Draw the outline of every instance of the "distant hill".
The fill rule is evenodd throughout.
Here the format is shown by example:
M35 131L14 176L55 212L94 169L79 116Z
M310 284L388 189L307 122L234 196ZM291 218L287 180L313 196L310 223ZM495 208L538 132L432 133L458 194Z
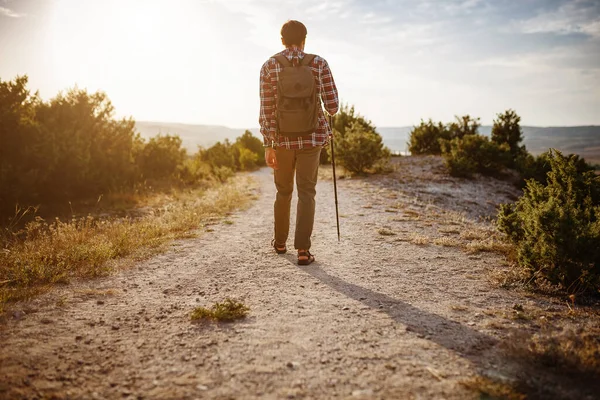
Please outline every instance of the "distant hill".
M600 164L600 126L553 127L541 127L523 126L522 129L524 137L524 142L529 152L536 155L548 150L550 148L555 148L567 154L577 154L584 157L588 162ZM407 144L412 127L383 127L376 129L381 135L385 144L393 151L404 153L409 149ZM491 126L481 126L479 132L484 135L491 136Z
M573 153L582 156L591 163L600 164L600 126L552 127L541 127L523 126L524 143L530 152L537 155L551 148L555 148L567 154ZM219 141L232 140L244 133L245 129L239 129L222 126L186 124L144 121L136 121L136 127L142 137L147 138L155 136L160 133L165 134L178 134L182 139L183 145L191 153L196 153L198 146L209 147ZM392 151L404 153L408 148L407 144L412 126L403 127L380 127L376 129L382 136L384 142ZM481 134L490 136L492 126L482 126L479 130ZM258 127L249 130L256 136L261 138Z
M233 140L243 134L246 129L236 129L223 126L209 125L199 125L164 122L140 121L136 121L136 128L142 137L149 138L160 134L167 135L165 134L177 135L182 139L182 143L189 153L196 153L198 146L209 147L219 141L223 141L226 139ZM250 129L255 135L260 136L258 129Z

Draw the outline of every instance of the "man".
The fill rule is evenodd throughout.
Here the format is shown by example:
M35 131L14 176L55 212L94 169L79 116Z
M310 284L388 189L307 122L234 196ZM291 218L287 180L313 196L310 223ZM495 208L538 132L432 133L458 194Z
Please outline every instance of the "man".
M329 115L334 115L339 109L338 92L327 62L321 57L304 53L304 49L307 29L301 22L290 20L282 26L281 37L285 50L272 57L263 64L260 73L260 95L261 103L259 120L265 148L265 158L267 165L274 169L274 180L277 192L274 208L274 238L271 244L279 255L287 252L286 246L289 230L291 201L295 174L298 191L298 201L294 245L298 252L298 265L307 265L316 260L310 252L315 210L315 201L317 177L321 150L327 143L332 132L324 114L321 102Z

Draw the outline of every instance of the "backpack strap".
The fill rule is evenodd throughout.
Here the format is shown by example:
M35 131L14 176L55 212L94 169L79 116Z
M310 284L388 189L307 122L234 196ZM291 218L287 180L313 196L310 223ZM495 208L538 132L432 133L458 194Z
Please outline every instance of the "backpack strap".
M292 63L284 56L280 54L278 54L273 57L274 58L284 67L291 67L292 65Z
M299 65L302 66L309 66L311 63L316 57L316 55L312 54L305 54Z

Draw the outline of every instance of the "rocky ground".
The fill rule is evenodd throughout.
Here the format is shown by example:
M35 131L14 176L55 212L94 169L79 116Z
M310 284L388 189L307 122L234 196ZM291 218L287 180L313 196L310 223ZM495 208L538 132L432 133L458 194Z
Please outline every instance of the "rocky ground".
M277 256L270 247L274 190L270 169L255 173L261 193L249 209L237 212L194 239L176 242L168 252L107 278L71 284L10 310L0 328L0 398L113 399L236 399L241 398L478 399L482 393L472 383L483 378L514 388L531 398L594 398L598 389L549 372L537 373L526 363L508 355L505 344L515 330L528 331L540 329L549 315L567 310L564 301L503 289L494 276L508 267L504 255L499 254L489 219L498 203L514 200L519 193L511 183L487 179L465 181L447 177L439 159L408 157L397 161L397 172L384 176L339 180L341 241L337 243L332 181L324 179L319 183L313 250L318 262L306 267L297 267L295 253ZM190 322L190 312L197 306L208 306L227 297L242 301L251 309L247 319L227 324Z

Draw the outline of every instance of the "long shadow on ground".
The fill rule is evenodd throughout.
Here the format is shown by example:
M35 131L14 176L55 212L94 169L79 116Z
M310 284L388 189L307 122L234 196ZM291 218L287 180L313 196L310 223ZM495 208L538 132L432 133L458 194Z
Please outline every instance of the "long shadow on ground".
M560 369L543 368L513 357L502 348L502 344L498 339L465 326L460 323L420 309L402 301L372 290L347 282L326 272L316 262L310 265L298 268L335 290L374 309L388 314L393 320L406 326L407 331L413 332L454 352L473 363L478 372L495 380L501 377L521 392L526 393L529 399L594 399L600 389L600 384L580 376L565 376ZM295 259L287 258L295 266Z

